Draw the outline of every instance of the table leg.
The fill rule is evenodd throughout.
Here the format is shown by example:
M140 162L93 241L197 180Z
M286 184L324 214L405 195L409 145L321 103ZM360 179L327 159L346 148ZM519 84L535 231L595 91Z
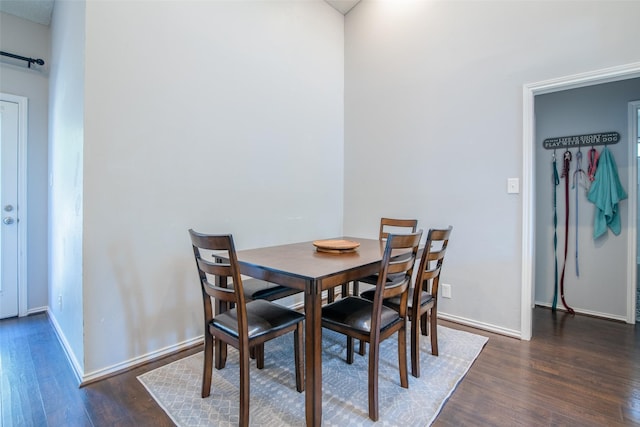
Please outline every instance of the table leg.
M322 296L319 283L314 280L307 284L305 294L305 368L306 372L305 381L305 396L306 426L320 427L322 416L322 335L321 318Z

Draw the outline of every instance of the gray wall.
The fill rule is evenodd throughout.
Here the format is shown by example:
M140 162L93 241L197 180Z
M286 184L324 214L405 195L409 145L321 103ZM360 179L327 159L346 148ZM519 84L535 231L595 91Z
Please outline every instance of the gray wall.
M640 56L640 26L636 23L640 12L640 2L524 1L511 2L499 1L365 1L360 2L345 18L345 233L375 236L379 219L382 215L416 217L423 228L453 224L453 232L441 280L452 285L452 299L439 299L439 312L455 320L519 337L521 328L523 217L521 195L507 193L507 178L523 176L523 85L636 62Z
M542 141L547 138L611 131L620 133L621 142L608 147L616 160L620 179L627 193L638 191L635 187L629 189L629 175L636 166L636 159L629 159L628 112L628 102L640 99L640 78L540 95L535 98L536 130L536 227L535 301L539 304L550 305L553 299L554 278L552 185L551 180L553 151L542 148ZM620 202L619 208L623 230L617 237L610 231L597 239L593 239L594 205L587 200L585 190L580 188L576 205L575 190L570 189L568 255L565 273L565 298L569 306L581 312L624 320L626 316L627 302L627 261L628 239L636 239L629 232L627 225L629 208L627 201ZM561 184L557 187L558 243L559 275L563 268L565 229L565 180L561 177ZM571 148L572 156L570 188L574 182L573 173L576 169L577 148ZM562 159L565 149L557 149L556 154L559 174L562 174ZM580 150L583 154L582 168L587 171L589 146ZM578 261L580 277L576 273L575 245L576 230L578 237ZM575 219L576 206L579 216L577 224ZM558 296L558 307L563 307ZM594 148L601 153L602 146Z
M49 313L78 375L82 377L85 361L84 335L104 335L95 331L85 330L84 313L94 311L95 307L84 302L85 285L83 278L85 260L83 256L83 190L84 126L85 118L84 109L85 67L84 58L85 36L85 1L56 1L51 25L52 37L52 61L50 87L50 109L49 166L51 177L49 208L49 226L50 230L49 249ZM111 306L114 317L119 317L120 307ZM111 293L111 286L105 288L105 294Z
M29 105L28 116L29 121L27 147L27 202L28 216L26 222L28 231L26 244L27 282L27 312L41 311L48 306L47 269L48 262L47 254L48 149L47 145L48 131L48 93L50 58L50 34L49 27L31 22L5 13L0 13L0 50L24 56L44 59L46 64L42 67L38 66L28 69L25 62L3 57L0 61L0 92L27 97Z
M376 237L381 215L417 217L422 228L452 224L455 228L442 280L453 285L453 299L440 301L440 312L453 319L516 336L520 331L522 212L520 196L506 194L506 179L522 174L522 85L633 62L640 58L639 2L394 2L362 1L344 18L322 2L90 2L56 2L52 58L60 67L52 85L51 159L59 198L53 203L50 281L53 301L58 291L69 292L71 303L54 313L86 377L101 375L199 338L199 305L186 228L192 226L207 231L228 230L238 235L238 246L247 247L334 236L344 230L346 234ZM222 207L212 199L197 199L221 179L231 176L234 181L221 194L233 200ZM221 151L241 161L210 167ZM200 62L173 56L186 47Z
M72 340L83 379L89 380L194 343L202 338L202 302L187 229L192 228L203 232L233 233L238 249L337 236L342 233L343 195L343 16L324 1L195 2L57 2L52 27L55 60L60 64L53 79L51 116L56 118L51 140L54 183L52 194L52 288L71 303L53 311L64 335Z

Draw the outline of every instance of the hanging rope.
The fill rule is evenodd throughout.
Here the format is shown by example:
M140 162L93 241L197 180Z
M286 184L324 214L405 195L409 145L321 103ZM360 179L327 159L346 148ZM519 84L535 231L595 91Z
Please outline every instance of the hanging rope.
M565 180L565 202L566 206L565 213L565 236L564 259L563 267L560 282L560 294L562 302L564 306L570 314L575 314L574 310L566 304L564 293L564 284L565 272L568 249L569 221L569 191L570 169L570 164L572 157L571 153L568 149L564 154L563 163L563 171L562 176Z
M553 239L554 247L555 269L554 270L554 294L552 306L552 310L555 311L557 306L558 284L558 274L557 237L557 187L560 182L557 167L556 155L556 151L554 150L552 158L552 164L553 174L552 178L553 190L553 215L554 235Z
M588 179L586 172L582 168L582 153L579 147L577 154L576 155L576 169L573 175L573 185L572 187L575 191L575 258L576 276L579 277L579 263L578 250L579 246L578 237L578 231L579 209L578 188L581 184L588 190L588 186L583 183Z

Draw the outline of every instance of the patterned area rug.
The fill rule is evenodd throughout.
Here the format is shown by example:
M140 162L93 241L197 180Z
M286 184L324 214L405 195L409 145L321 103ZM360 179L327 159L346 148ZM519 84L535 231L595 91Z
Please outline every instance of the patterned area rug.
M428 426L433 422L445 403L483 348L488 339L483 336L439 326L439 357L431 356L428 336L421 339L421 378L415 378L409 374L409 389L400 388L397 361L397 339L391 338L382 343L379 373L379 405L380 419L376 424L368 418L367 356L356 355L353 365L346 364L346 337L323 329L323 426ZM237 351L229 347L227 363L225 369L213 371L211 395L203 400L200 396L203 352L198 353L141 375L137 377L174 422L181 427L204 426L237 426L239 406L238 384L239 372ZM250 397L250 425L255 426L305 426L305 409L304 394L295 391L295 382L292 333L269 342L265 346L265 369L259 370L251 362ZM410 367L410 352L408 348L408 364Z

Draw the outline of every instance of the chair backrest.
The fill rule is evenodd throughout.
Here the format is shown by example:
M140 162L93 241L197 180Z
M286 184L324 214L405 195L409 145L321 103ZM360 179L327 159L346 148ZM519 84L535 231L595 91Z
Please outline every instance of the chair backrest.
M399 313L400 317L405 317L406 313L408 292L413 273L413 269L416 262L420 242L422 234L422 230L407 234L388 234L380 272L378 276L373 303L373 308L371 329L372 333L379 331L379 327L381 316L382 305L384 299L400 296L401 301Z
M452 225L445 229L430 229L428 232L425 245L416 279L416 287L432 295L434 301L437 301L438 288L440 275L450 236L452 229ZM417 308L420 304L420 296L421 292L414 292L414 301L411 303Z
M379 239L382 240L387 239L389 234L397 234L406 232L414 233L416 232L418 220L414 219L401 219L385 218L381 218L380 225L379 235Z
M247 330L245 300L240 272L238 266L234 243L232 235L211 235L199 233L190 228L189 233L191 238L194 255L199 275L202 294L206 325L213 317L211 298L215 298L217 302L226 302L230 308L233 303L237 308L238 331ZM227 287L229 277L234 285Z

